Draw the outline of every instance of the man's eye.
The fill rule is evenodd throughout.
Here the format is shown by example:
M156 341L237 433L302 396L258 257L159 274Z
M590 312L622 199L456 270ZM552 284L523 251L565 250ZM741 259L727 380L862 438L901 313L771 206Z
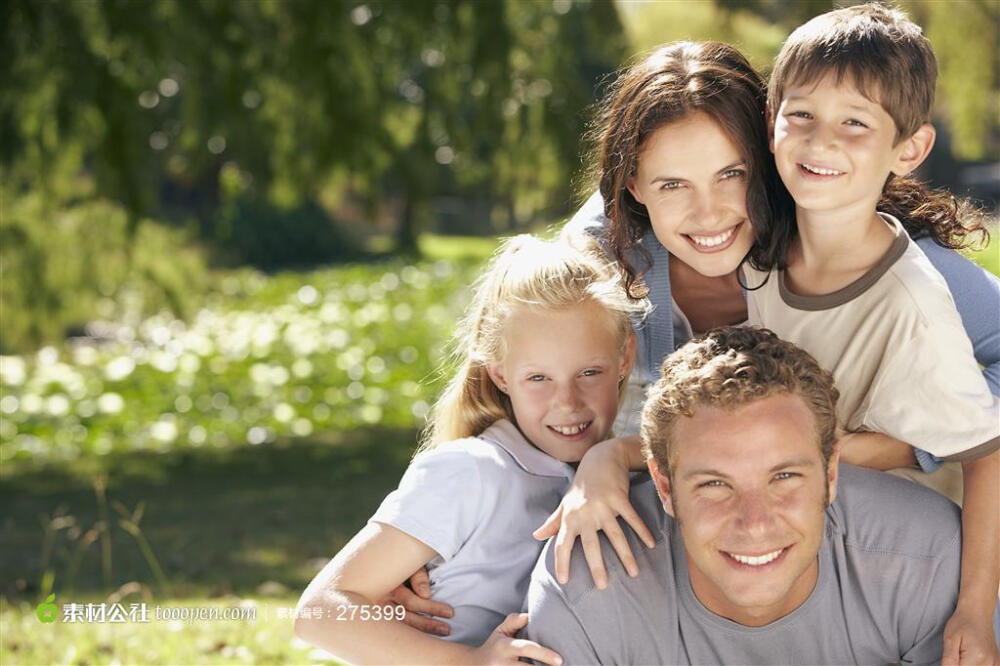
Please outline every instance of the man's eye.
M698 486L700 488L721 488L725 487L725 483L722 481L717 479L701 482Z
M800 475L793 472L780 472L775 475L774 479L779 480L785 480L797 477Z

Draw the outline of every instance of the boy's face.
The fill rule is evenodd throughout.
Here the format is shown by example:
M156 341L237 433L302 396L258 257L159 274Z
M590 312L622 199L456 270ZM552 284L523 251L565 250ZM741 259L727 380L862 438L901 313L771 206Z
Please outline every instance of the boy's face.
M772 148L780 176L794 199L799 212L814 213L835 212L846 215L871 216L879 199L884 183L891 172L898 171L899 157L908 142L896 142L897 129L893 119L878 103L862 95L850 77L845 77L838 83L832 71L819 81L789 86L778 110L772 110L773 133Z

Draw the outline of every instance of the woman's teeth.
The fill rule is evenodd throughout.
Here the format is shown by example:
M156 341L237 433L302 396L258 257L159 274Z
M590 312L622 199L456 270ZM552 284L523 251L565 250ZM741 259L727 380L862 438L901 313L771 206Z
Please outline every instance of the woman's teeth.
M726 553L733 559L741 563L752 566L761 566L769 563L776 559L784 550L784 548L766 554L758 556L748 556L731 553Z
M841 175L845 172L813 166L808 164L803 163L799 165L805 170L813 174L829 176Z
M586 422L580 424L564 426L557 426L553 425L549 427L559 433L565 435L569 436L577 434L586 429L593 422Z
M688 234L689 238L699 246L708 248L718 246L726 242L732 236L736 229L736 227L732 227L726 231L712 236L699 236Z

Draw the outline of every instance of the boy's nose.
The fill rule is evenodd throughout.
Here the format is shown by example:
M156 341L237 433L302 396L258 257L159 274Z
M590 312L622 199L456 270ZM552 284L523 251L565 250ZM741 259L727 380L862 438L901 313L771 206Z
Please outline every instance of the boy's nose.
M816 123L811 133L807 138L808 143L815 149L827 149L833 147L836 142L836 133L823 123Z

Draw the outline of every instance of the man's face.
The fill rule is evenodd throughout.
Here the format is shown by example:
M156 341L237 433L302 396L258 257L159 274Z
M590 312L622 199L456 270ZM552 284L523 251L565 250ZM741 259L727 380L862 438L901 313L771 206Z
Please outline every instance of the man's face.
M682 418L675 424L672 483L650 458L650 467L666 511L677 519L682 533L693 592L705 607L716 614L748 626L766 625L794 610L807 599L817 581L818 552L825 531L825 506L835 495L837 461L835 453L826 472L811 411L801 397L781 393L757 400L731 411L700 406L691 418Z

